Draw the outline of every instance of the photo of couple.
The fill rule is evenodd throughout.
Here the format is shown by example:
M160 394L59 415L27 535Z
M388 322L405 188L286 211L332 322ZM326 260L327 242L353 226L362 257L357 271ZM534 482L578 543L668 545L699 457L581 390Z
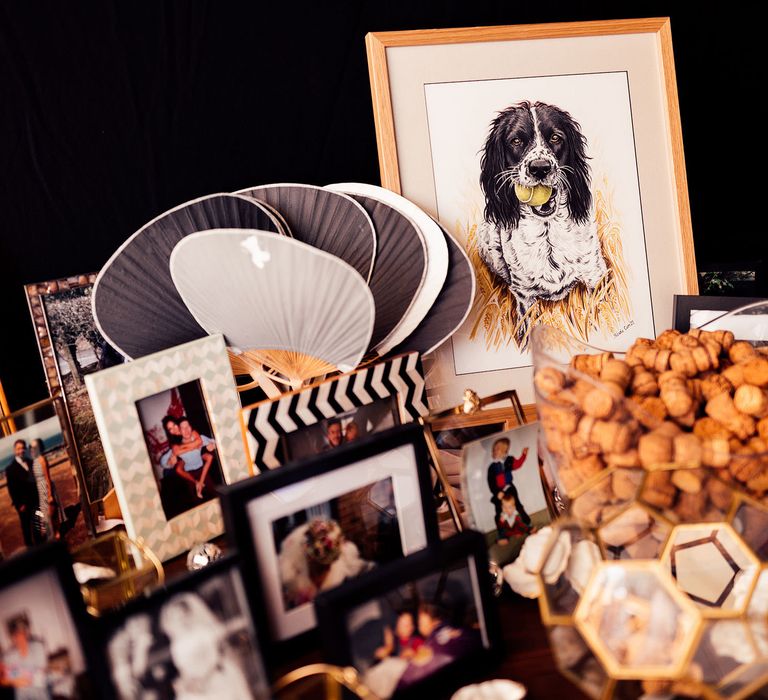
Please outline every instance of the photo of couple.
M164 513L169 520L216 497L216 487L224 483L215 440L199 383L194 381L142 399L137 404L137 409L157 481Z

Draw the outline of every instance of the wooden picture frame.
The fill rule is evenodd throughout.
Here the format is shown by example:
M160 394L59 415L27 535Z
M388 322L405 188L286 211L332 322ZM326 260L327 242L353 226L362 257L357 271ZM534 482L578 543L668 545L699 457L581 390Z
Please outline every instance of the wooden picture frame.
M162 473L153 459L147 441L147 426L142 423L142 401L171 392L170 401L174 401L172 391L194 384L213 435L203 436L212 439L223 483L232 483L250 476L238 422L240 406L223 335L209 336L140 358L128 363L86 376L86 383L129 537L142 539L162 562L187 550L194 544L207 541L222 534L223 524L218 497L205 501L198 491L199 505L192 505L194 498L186 499L175 515L170 516L165 487L166 478L176 482L174 488L184 486L170 472L193 466L192 459L182 454L181 464L172 470L161 462ZM161 417L170 412L165 409L155 413ZM169 400L164 398L162 405L168 406ZM202 428L192 425L202 435ZM198 461L202 458L205 440Z
M492 394L500 385L516 387L524 404L533 402L531 359L525 344L531 325L540 321L559 324L591 344L618 351L640 336L654 337L668 322L674 293L696 294L698 287L669 18L625 20L370 33L366 38L382 185L407 197L441 222L467 248L478 275L478 293L469 319L437 353L427 382L431 404L438 409L458 403L467 384L481 394ZM494 116L528 100L528 109L553 105L577 122L590 161L592 215L600 252L608 269L596 284L575 276L575 286L535 297L522 323L516 294L483 259L478 243L478 226L488 225L487 202L480 185L481 159Z
M427 454L420 425L408 424L375 434L329 452L254 477L222 489L222 503L230 542L238 548L243 562L243 572L259 627L270 630L273 641L300 644L316 626L312 601L319 591L420 549L438 540ZM296 544L308 539L315 522L322 524L330 534L322 540L328 548L334 541L340 548L337 558L327 561L314 556L315 547L296 548ZM307 579L310 561L327 569L317 585Z
M104 498L112 487L108 466L96 427L92 409L84 381L84 375L123 363L125 359L110 346L99 332L94 320L91 303L91 291L96 278L96 272L25 285L25 292L34 328L50 396L62 395L72 428L74 444L83 473L86 497L89 504L94 504ZM92 360L87 367L79 360L82 353Z
M5 392L1 380L0 382L0 417L4 418L11 413ZM0 435L7 435L14 431L13 425L8 425L7 422L3 422L2 427L0 431Z

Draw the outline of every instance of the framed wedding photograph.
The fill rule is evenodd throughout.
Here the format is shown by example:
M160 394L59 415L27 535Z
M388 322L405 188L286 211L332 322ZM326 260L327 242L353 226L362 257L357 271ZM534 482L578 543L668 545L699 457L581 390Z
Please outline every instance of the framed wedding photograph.
M432 502L428 459L420 425L405 425L369 437L222 489L222 501L229 537L241 554L244 574L253 609L276 641L288 640L315 628L314 600L318 593L418 550L437 540L437 526Z
M429 412L425 391L425 383L418 353L411 353L388 359L347 374L343 374L302 389L282 394L278 397L244 407L241 412L242 432L254 473L260 473L291 461L326 452L364 437L419 418Z
M754 341L768 341L768 299L751 297L675 295L673 310L673 328L684 333L693 328L698 328L707 324L707 328L711 330L723 329L732 331L737 338ZM764 303L764 307L755 309L755 313L736 317L729 317L727 325L720 326L716 321L728 313L744 306Z
M476 271L478 287L474 305L466 322L436 353L428 384L430 400L436 410L459 402L466 385L483 395L493 393L499 385L516 387L524 404L533 402L529 343L531 328L538 323L552 324L597 347L620 350L639 337L654 337L672 315L672 294L698 291L669 18L371 33L366 38L382 184L424 208L464 245Z
M72 563L63 542L53 542L20 554L0 565L0 653L0 693L1 697L32 698L66 698L70 700L87 700L94 697L90 675L94 670L90 662L93 652L89 622L79 587L73 574Z
M223 533L223 524L217 491L222 485L246 478L250 474L239 428L239 401L223 337L216 334L137 359L129 363L86 376L86 382L129 538L140 538L163 561L182 553L198 542L204 542Z
M234 555L228 555L199 571L189 574L147 597L131 603L122 609L99 620L106 675L102 680L104 697L126 700L138 698L155 698L166 700L193 698L236 698L244 700L267 700L271 697L260 645L260 637L253 624L241 575Z
M109 470L99 436L84 379L87 374L125 363L125 359L107 343L96 326L92 312L91 292L97 274L91 273L26 285L25 292L33 322L50 396L62 395L71 424L77 454L83 473L88 504L101 500L112 487Z
M537 456L538 422L489 435L465 444L462 451L462 483L466 501L468 520L471 527L484 534L491 559L503 566L514 560L519 553L527 536L550 523L552 518L542 479L542 474Z
M0 416L0 499L0 550L6 557L24 549L57 539L63 539L71 548L80 545L93 534L93 527L88 508L64 405L60 397L41 401L6 416Z
M501 653L501 631L489 580L488 559L483 539L477 532L464 532L426 550L411 555L317 597L316 606L319 626L328 662L355 668L366 686L381 700L419 697L442 697L447 689L487 670Z

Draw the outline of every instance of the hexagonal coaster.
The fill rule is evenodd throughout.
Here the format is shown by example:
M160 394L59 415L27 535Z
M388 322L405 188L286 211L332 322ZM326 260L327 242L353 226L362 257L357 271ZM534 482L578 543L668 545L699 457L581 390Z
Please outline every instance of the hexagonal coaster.
M600 562L589 582L576 609L574 617L577 627L592 650L612 677L619 679L646 679L673 680L684 676L701 627L701 617L692 602L676 588L674 581L658 562L643 561Z
M760 573L749 603L746 613L748 618L764 622L768 622L768 569L764 568Z
M752 696L761 688L768 684L768 660L763 649L756 642L756 637L765 637L765 622L757 624L734 619L709 621L705 627L691 664L701 675L709 697L721 698L725 700L738 700Z
M593 535L580 527L577 523L566 521L556 523L553 528L553 534L543 556L539 573L542 593L539 598L540 611L545 624L572 624L572 616L595 565L601 561L600 549Z
M717 477L713 471L705 469L672 469L649 472L639 493L639 499L674 523L711 522L725 521L735 499L735 491Z
M702 610L702 614L707 617L737 616L745 611L760 572L759 561L746 544L727 523L708 524L702 523L677 526L672 532L662 557L662 562L675 579L679 589L688 595Z
M768 561L768 509L754 501L748 500L742 498L731 521L735 529L760 560L764 562Z
M661 552L673 527L671 523L642 504L634 504L598 529L598 539L607 560L630 559L656 559Z
M569 625L558 625L548 629L551 649L559 671L586 694L592 698L599 699L604 697L611 680L576 628Z

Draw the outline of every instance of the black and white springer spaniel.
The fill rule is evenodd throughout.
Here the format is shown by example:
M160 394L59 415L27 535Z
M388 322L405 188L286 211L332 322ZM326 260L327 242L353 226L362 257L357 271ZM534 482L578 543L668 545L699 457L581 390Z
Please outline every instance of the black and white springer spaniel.
M494 119L482 154L480 182L485 196L484 222L477 228L479 253L490 270L508 285L517 302L518 320L522 318L536 300L561 300L579 282L592 290L607 273L595 224L586 142L579 125L567 112L555 106L539 102L532 104L526 101L507 108ZM527 187L543 185L553 188L549 200L539 206L522 203L515 194L515 184ZM528 323L518 325L518 344L527 337Z

